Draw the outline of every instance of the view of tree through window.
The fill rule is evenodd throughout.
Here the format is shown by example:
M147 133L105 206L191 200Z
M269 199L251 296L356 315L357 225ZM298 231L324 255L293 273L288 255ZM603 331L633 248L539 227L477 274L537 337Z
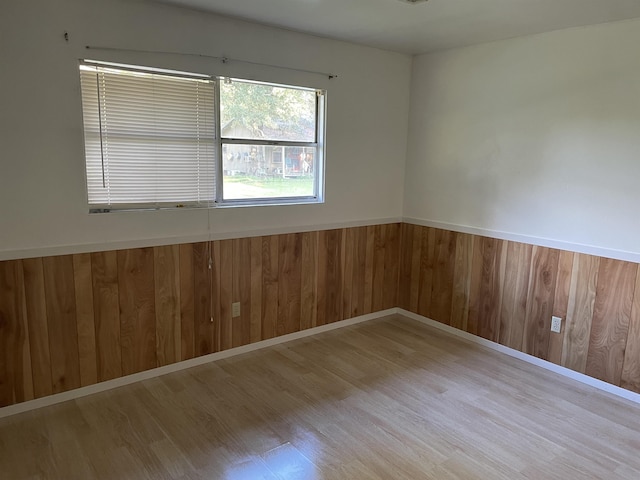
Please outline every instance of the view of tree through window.
M220 83L220 103L223 173L223 197L226 201L258 198L293 197L310 197L315 195L315 174L317 154L316 135L317 104L315 91L235 80Z

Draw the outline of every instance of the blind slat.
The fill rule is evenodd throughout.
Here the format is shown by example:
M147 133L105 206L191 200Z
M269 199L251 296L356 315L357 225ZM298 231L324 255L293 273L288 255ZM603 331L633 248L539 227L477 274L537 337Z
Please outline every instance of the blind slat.
M189 78L179 78L161 74L93 67L81 69L81 78L85 140L86 168L89 204L103 206L141 204L195 203L211 203L215 197L215 96L213 83Z

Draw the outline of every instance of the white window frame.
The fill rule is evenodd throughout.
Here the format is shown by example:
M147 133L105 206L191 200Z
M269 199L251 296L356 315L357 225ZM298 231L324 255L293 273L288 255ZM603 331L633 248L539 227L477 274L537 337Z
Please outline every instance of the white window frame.
M218 166L216 180L216 205L221 206L266 205L289 204L322 203L324 196L324 170L325 158L324 143L326 123L326 91L304 87L235 78L218 77L216 85L216 119L218 144L217 159ZM226 81L236 81L276 87L302 90L307 91L316 91L316 102L315 141L311 142L297 141L263 140L256 138L242 138L222 137L221 133L220 110L220 83ZM251 198L247 199L224 199L224 189L223 161L222 150L225 145L245 145L295 147L310 147L315 148L316 156L319 161L319 166L314 171L314 193L309 196Z
M216 149L214 170L215 180L213 201L205 204L185 201L179 204L173 202L126 204L121 203L109 205L90 204L87 197L87 201L90 213L104 213L122 211L158 210L185 208L206 208L271 205L314 204L324 202L325 176L326 94L325 90L295 85L280 84L239 78L230 79L227 77L133 65L89 60L81 60L80 65L100 66L117 69L172 76L181 75L189 78L208 79L213 83L215 93L213 118L215 125L215 135L214 144ZM266 140L256 138L223 138L221 133L222 127L220 123L220 84L226 80L244 82L283 88L295 89L316 92L315 142ZM315 149L313 180L313 194L308 196L266 197L239 199L224 199L224 177L222 152L224 145L257 145L291 147L311 147ZM87 160L85 156L85 176L87 173Z

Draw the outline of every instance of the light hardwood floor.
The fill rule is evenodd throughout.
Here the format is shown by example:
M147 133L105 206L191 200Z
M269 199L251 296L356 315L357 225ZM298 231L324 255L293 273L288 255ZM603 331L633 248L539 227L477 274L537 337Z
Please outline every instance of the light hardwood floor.
M9 480L28 479L326 479L640 479L640 407L501 354L465 342L401 316L392 316L277 346L73 401L0 420L0 478Z

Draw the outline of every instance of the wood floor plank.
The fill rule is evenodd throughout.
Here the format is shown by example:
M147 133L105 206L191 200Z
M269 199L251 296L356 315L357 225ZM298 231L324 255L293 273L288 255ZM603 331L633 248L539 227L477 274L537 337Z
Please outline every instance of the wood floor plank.
M620 385L625 351L626 346L638 264L610 259L602 258L600 262L592 325L591 329L586 369L585 374L616 385Z
M561 365L581 373L585 373L586 369L590 335L593 317L600 261L599 257L583 254L574 255L568 299L564 341L562 350Z
M123 375L127 375L151 369L157 367L156 342L156 309L154 269L154 253L152 248L141 248L117 251L120 316L120 343Z
M80 374L80 381L82 386L92 385L98 382L96 334L94 308L91 257L88 253L73 255L73 263L74 277L78 343Z
M115 251L95 252L91 254L91 258L95 323L98 382L121 377L122 375L122 368L120 342L119 296L117 255Z
M181 342L181 359L184 360L190 359L195 357L195 312L193 260L194 256L193 249L193 244L181 244L179 248L179 262L180 268L179 272L180 296Z
M629 332L627 338L620 386L629 390L640 393L640 268L638 268L636 279L630 318Z
M28 325L34 395L36 399L53 393L52 385L51 364L45 290L42 258L22 259L26 305L26 312Z
M531 266L532 252L532 245L508 241L506 245L506 260L504 282L503 281L500 320L499 343L521 351L523 342L526 316L528 287Z
M529 279L527 308L523 344L524 352L546 360L548 356L551 320L558 271L559 251L534 245L532 253L531 270Z
M181 303L180 292L180 253L178 244L153 248L155 301L156 323L156 350L158 367L178 362L182 359L181 345L181 324L180 307Z
M54 394L81 387L80 376L77 318L76 309L73 259L71 255L43 257L44 286L45 285L51 366L52 386Z
M553 315L562 319L561 331L558 333L551 332L550 337L548 359L549 361L558 365L562 365L562 359L564 340L567 329L567 316L574 258L574 252L560 251L558 266L558 270L553 307Z

